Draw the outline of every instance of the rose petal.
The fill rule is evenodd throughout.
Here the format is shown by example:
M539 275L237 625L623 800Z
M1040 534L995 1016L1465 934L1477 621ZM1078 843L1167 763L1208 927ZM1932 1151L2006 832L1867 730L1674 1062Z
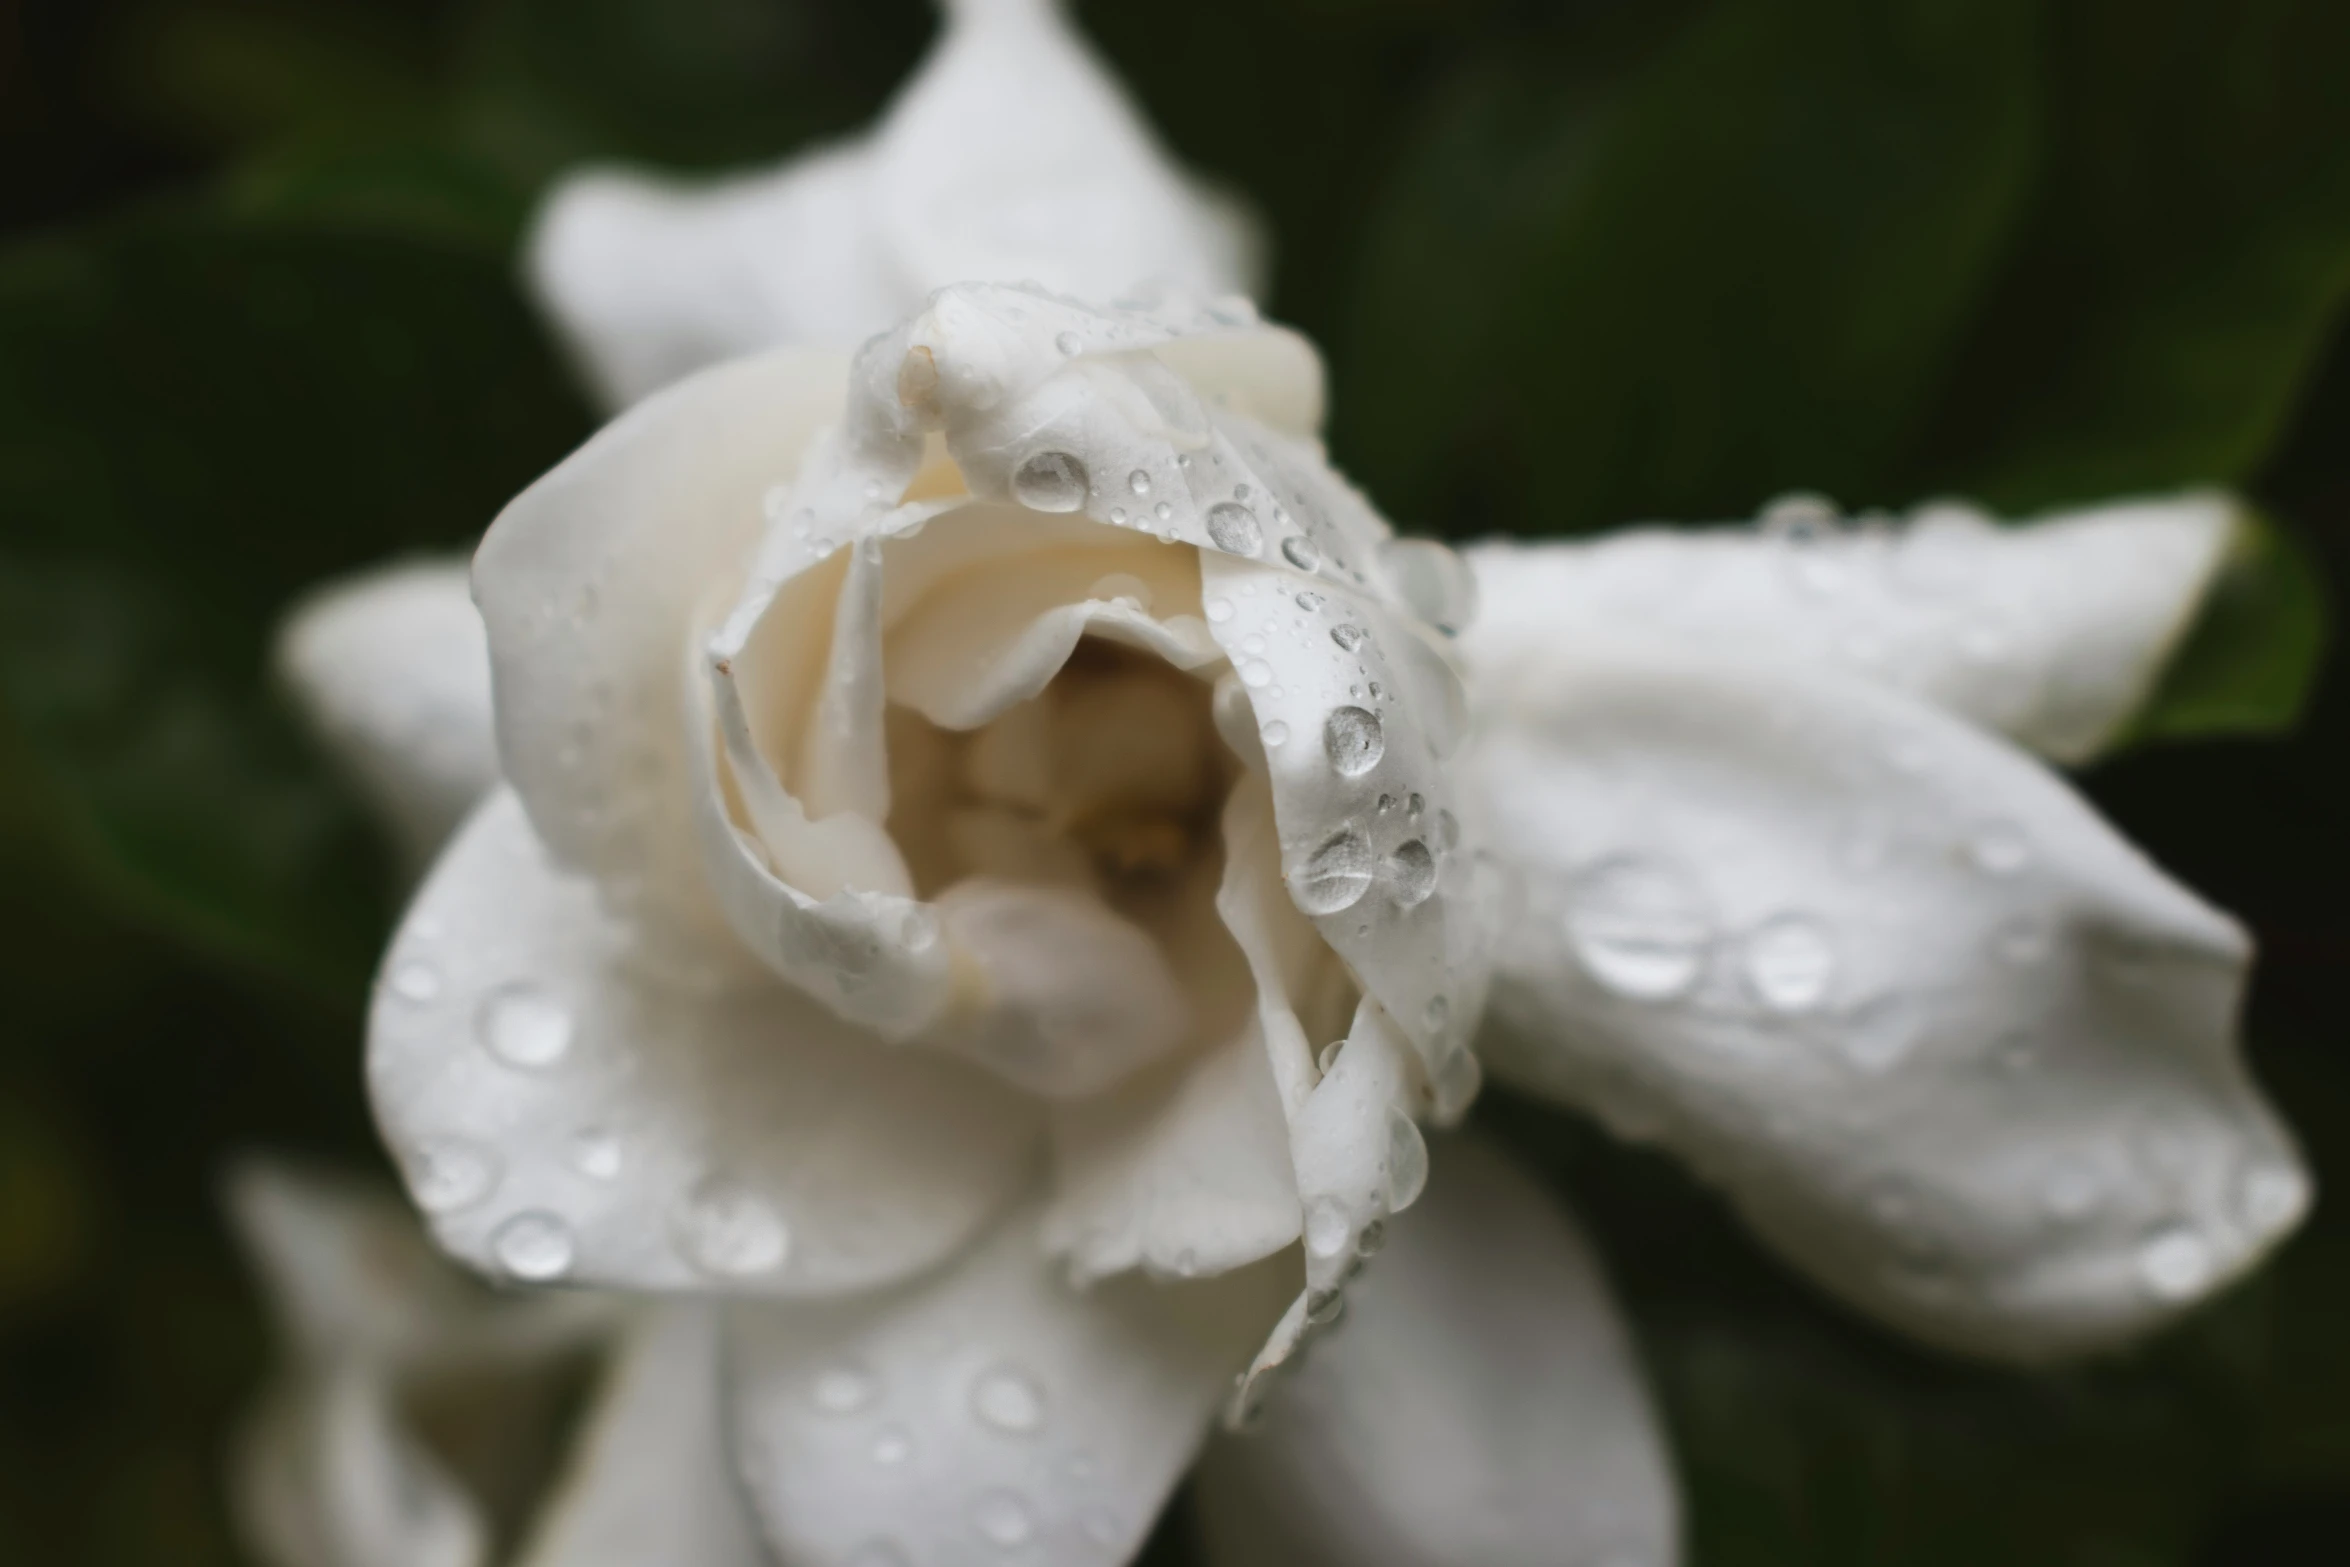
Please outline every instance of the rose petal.
M313 592L294 607L278 637L276 664L312 727L419 871L498 776L487 644L462 562L413 562L372 569Z
M1468 761L1522 899L1504 926L1488 1059L1512 1082L1594 1108L1622 1133L1663 1142L1723 1186L1761 1233L1834 1291L1935 1343L1984 1356L2031 1361L2098 1347L2154 1327L2250 1267L2300 1216L2309 1188L2289 1142L2242 1069L2233 1036L2248 951L2243 934L2117 839L2057 778L1998 740L1904 694L1830 671L1559 626L1545 650L1479 689L1485 721Z
M598 169L563 182L542 212L529 246L531 280L609 402L617 408L700 366L788 341L852 344L897 322L933 289L962 280L1040 278L1052 287L1105 298L1154 277L1213 294L1255 292L1264 273L1257 222L1230 199L1197 187L1172 165L1119 86L1068 26L1054 0L957 0L941 41L869 136L795 158L771 170L694 187Z
M1257 1430L1212 1441L1196 1490L1207 1559L1218 1567L1348 1567L1369 1561L1401 1567L1515 1567L1534 1562L1674 1564L1679 1558L1675 1489L1668 1456L1626 1334L1587 1242L1537 1184L1486 1144L1448 1137L1434 1147L1434 1174L1418 1211L1394 1228L1391 1246L1349 1296L1345 1321L1272 1399Z
M522 1567L639 1567L656 1561L670 1567L765 1567L767 1560L734 1472L721 1420L718 1309L697 1303L654 1308L629 1334L559 1485L534 1524L529 1544L516 1558Z
M507 507L475 557L474 588L489 634L503 771L530 810L534 826L561 863L593 875L616 906L709 935L723 933L697 848L687 670L695 611L733 584L760 530L762 496L795 473L811 434L839 414L843 361L828 352L787 349L698 376L622 416Z
M766 1535L780 1559L810 1564L875 1560L970 1561L1005 1553L1044 1567L1128 1562L1199 1443L1216 1403L1288 1288L1272 1263L1198 1284L1158 1284L1128 1278L1082 1292L1070 1286L1037 1242L1038 1209L1023 1208L949 1270L886 1295L814 1307L739 1309L733 1319L730 1392L737 1446Z
M1942 502L1918 510L1897 527L1841 528L1822 503L1783 502L1760 531L1635 531L1588 542L1524 546L1496 541L1470 551L1485 605L1461 647L1472 668L1501 671L1540 652L1558 624L1623 626L1738 655L1763 654L1831 665L1918 695L2065 763L2085 761L2106 745L2142 703L2217 575L2238 520L2236 502L2221 493L2201 492L2050 515L2023 527L2003 528L1972 508Z
M704 982L641 964L634 934L601 911L592 885L552 866L511 793L501 791L467 826L417 898L387 959L372 1012L369 1069L377 1117L442 1245L480 1270L536 1283L554 1278L643 1289L802 1295L872 1288L934 1263L960 1245L1009 1196L1030 1167L1039 1126L1026 1102L964 1068L891 1050L778 985L729 971Z

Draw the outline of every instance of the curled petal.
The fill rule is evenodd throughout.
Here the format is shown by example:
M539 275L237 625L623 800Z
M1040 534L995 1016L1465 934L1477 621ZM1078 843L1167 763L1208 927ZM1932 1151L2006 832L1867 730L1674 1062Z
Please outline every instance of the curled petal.
M1720 1184L1765 1237L1834 1291L1936 1344L2027 1362L2092 1349L2151 1329L2249 1268L2302 1214L2309 1188L2290 1143L2246 1076L2233 1039L2248 949L2244 935L2114 836L2058 778L1993 737L1896 691L1813 668L1563 629L1544 652L1479 691L1488 719L1468 762L1520 886L1503 931L1488 1061L1510 1081L1592 1108L1624 1134L1663 1142Z
M1038 1209L1026 1207L948 1270L881 1296L809 1308L738 1308L732 1320L730 1397L737 1452L770 1544L783 1561L979 1561L1002 1555L1048 1567L1109 1567L1130 1561L1207 1428L1214 1405L1277 1309L1282 1285L1272 1264L1185 1285L1121 1279L1084 1291L1069 1286L1037 1243Z
M1772 510L1761 529L1702 532L1642 530L1579 543L1485 544L1469 552L1485 605L1463 642L1463 654L1477 669L1499 671L1538 658L1557 625L1607 625L1658 634L1729 654L1783 657L1830 666L1913 693L2061 762L2084 762L2109 743L2141 705L2213 583L2239 525L2238 505L2224 493L2200 492L2055 514L2009 529L1967 506L1937 502L1893 526L1842 527L1824 504L1793 497Z
M533 1525L531 1540L517 1559L520 1567L637 1567L656 1561L668 1567L766 1567L767 1560L735 1475L723 1427L719 1382L719 1308L702 1302L654 1307L629 1332L560 1483Z
M1637 1563L1668 1567L1678 1560L1677 1504L1669 1460L1628 1339L1587 1242L1534 1182L1494 1150L1461 1137L1439 1141L1427 1196L1374 1268L1349 1294L1346 1318L1272 1400L1255 1430L1215 1439L1201 1467L1197 1495L1208 1560L1218 1567L1348 1567L1371 1561L1401 1567L1514 1567L1533 1562Z
M872 1288L934 1263L963 1243L1012 1193L1030 1168L1039 1133L1035 1112L1016 1095L957 1065L893 1051L774 982L732 970L700 980L643 965L634 934L601 909L592 885L553 866L511 793L500 792L469 823L419 895L388 955L371 1016L369 1078L378 1119L443 1247L490 1275L536 1283L557 1279L640 1289L803 1295Z
M419 871L498 776L487 645L462 562L413 562L372 570L316 590L295 607L279 635L276 663L314 730L395 836L412 865Z
M619 407L698 367L788 341L852 344L902 319L932 290L958 281L1038 278L1053 288L1107 298L1153 278L1210 293L1251 293L1261 284L1261 243L1252 217L1174 167L1115 82L1068 25L1056 0L955 0L941 42L871 133L756 173L694 188L601 169L570 178L550 198L530 243L531 279L609 403Z

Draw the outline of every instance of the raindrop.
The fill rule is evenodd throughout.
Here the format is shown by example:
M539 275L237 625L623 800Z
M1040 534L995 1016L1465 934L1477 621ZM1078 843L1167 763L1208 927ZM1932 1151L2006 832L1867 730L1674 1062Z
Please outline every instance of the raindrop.
M1748 936L1745 952L1746 976L1754 992L1770 1010L1788 1015L1808 1011L1822 1003L1833 984L1837 965L1836 949L1826 929L1817 919L1800 913L1774 917Z
M459 1138L430 1140L418 1147L409 1182L416 1203L429 1214L447 1214L462 1210L486 1198L498 1182L501 1165L493 1150Z
M552 1213L532 1209L505 1220L492 1235L491 1248L499 1266L516 1279L532 1282L544 1282L560 1278L572 1268L576 1253L575 1239L567 1223Z
M526 1069L549 1067L561 1061L569 1053L573 1039L573 1022L569 1010L531 983L521 982L498 989L483 1002L477 1017L477 1033L488 1053L508 1065Z
M1286 743L1290 733L1288 725L1283 721L1276 719L1266 724L1261 731L1262 742L1269 748L1277 748Z
M1167 523L1172 521L1174 514L1173 507L1168 502L1160 501L1153 509L1153 515L1160 523Z
M1235 500L1244 502L1250 499L1253 493L1250 485L1245 483L1235 484L1233 492Z
M853 1414L870 1406L878 1396L879 1389L875 1378L861 1366L843 1362L818 1372L810 1387L811 1402L823 1413L838 1415Z
M1326 1197L1317 1200L1308 1210L1304 1227L1304 1239L1307 1251L1316 1258L1327 1259L1340 1255L1348 1248L1349 1226L1345 1215L1335 1200Z
M1308 856L1292 884L1296 903L1308 915L1327 915L1342 912L1360 900L1373 882L1376 865L1375 853L1362 830L1349 826L1329 836Z
M1441 993L1430 998L1423 1011L1424 1026L1432 1033L1441 1033L1449 1023L1451 1012L1450 1000Z
M1075 331L1063 331L1055 337L1055 346L1062 355L1069 357L1075 357L1082 351L1083 345L1081 337Z
M442 986L440 975L432 966L421 961L410 961L398 965L390 974L388 984L392 992L404 1000L420 1003L432 1001L440 994Z
M1625 997L1653 1001L1676 997L1695 983L1711 936L1710 922L1697 889L1683 872L1663 862L1628 856L1606 860L1576 878L1571 887L1566 933L1584 966L1601 984Z
M1301 534L1287 537L1281 545L1281 551L1285 559L1294 567L1302 571L1313 571L1320 565L1321 552L1312 540Z
M1208 509L1206 524L1210 538L1219 549L1241 556L1254 558L1261 549L1263 541L1261 529L1255 516L1247 507L1224 501Z
M1204 607L1208 619L1213 623L1222 624L1231 621L1235 613L1234 607L1228 599L1219 597L1208 600Z
M1343 777L1358 778L1375 768L1385 753L1385 738L1381 719L1361 707L1345 706L1333 710L1327 717L1324 728L1325 750L1333 770Z
M872 1457L876 1463L886 1466L894 1466L903 1462L912 1454L913 1442L911 1435L905 1427L894 1424L882 1429L875 1437L872 1449Z
M715 1275L739 1277L772 1272L784 1262L789 1249L789 1232L783 1221L763 1199L732 1185L721 1183L704 1186L693 1194L680 1214L681 1242L691 1262Z
M1015 499L1023 506L1042 512L1067 512L1079 509L1084 503L1088 486L1088 477L1084 466L1074 455L1059 451L1043 451L1030 456L1014 474L1012 486Z
M1131 492L1138 497L1150 494L1153 486L1151 478L1146 470L1138 468L1132 471L1127 478Z
M1385 1224L1382 1220L1374 1219L1365 1225L1357 1237L1356 1249L1359 1256L1368 1257L1375 1255L1384 1248L1387 1233Z
M1028 1435L1037 1432L1044 1424L1045 1402L1043 1391L1034 1378L1015 1366L999 1366L984 1373L974 1386L971 1398L972 1411L981 1423L1005 1434Z
M574 1140L572 1147L572 1164L580 1172L594 1179L608 1181L617 1178L624 1165L623 1149L618 1138L600 1129L581 1132Z
M2209 1282L2215 1268L2210 1244L2196 1231L2183 1225L2166 1227L2148 1238L2138 1253L2138 1269L2142 1282L2151 1293L2165 1301L2183 1301L2197 1295Z
M2050 1173L2042 1189L2042 1206L2052 1219L2068 1222L2079 1220L2093 1211L2103 1195L2103 1185L2094 1168L2087 1160L2077 1156L2066 1156L2058 1161Z
M1429 1165L1427 1148L1419 1127L1400 1109L1390 1105L1387 1114L1387 1154L1386 1177L1389 1212L1403 1212L1419 1199L1426 1184Z
M1398 846L1388 858L1387 867L1397 902L1405 908L1415 907L1426 900L1434 891L1437 880L1437 865L1434 857L1424 842L1414 838Z
M1297 593L1295 601L1301 609L1310 612L1318 612L1326 602L1321 595L1310 590Z
M1123 526L1129 521L1129 515L1123 507L1112 506L1108 512L1109 519L1113 524Z
M1360 649L1369 636L1362 627L1351 624L1343 624L1331 629L1332 640L1344 651L1352 653Z
M1434 1113L1441 1124L1450 1124L1465 1112L1482 1089L1482 1066L1471 1049L1456 1046L1434 1070L1430 1087Z
M1477 598L1476 583L1466 563L1451 548L1431 540L1394 538L1380 545L1380 559L1405 604L1421 619L1444 630L1457 633L1473 621Z
M1987 874L2001 877L2012 876L2025 868L2030 859L2030 847L2022 832L2012 824L1994 821L1979 828L1968 845L1968 857L1977 868Z
M1261 688L1267 686L1273 678L1273 670L1267 662L1261 659L1248 659L1240 666L1239 673L1244 684L1252 688Z
M1004 1550L1016 1549L1028 1541L1034 1532L1033 1517L1026 1503L1016 1494L1008 1490L998 1489L985 1494L975 1504L972 1514L973 1525L984 1539Z

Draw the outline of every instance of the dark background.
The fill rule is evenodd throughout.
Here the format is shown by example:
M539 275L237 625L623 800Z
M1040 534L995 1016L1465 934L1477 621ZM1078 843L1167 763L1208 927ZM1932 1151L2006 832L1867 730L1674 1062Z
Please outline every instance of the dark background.
M2350 553L2350 7L2335 0L1104 0L1079 12L1177 150L1260 201L1278 246L1274 308L1329 349L1336 454L1403 527L1466 534L1741 516L1790 486L1887 506L1958 490L2015 510L2205 479L2245 486L2276 524L2173 669L2143 742L2085 780L2127 832L2261 936L2251 1051L2319 1168L2320 1208L2271 1269L2134 1358L2038 1379L1957 1366L1898 1344L1778 1271L1686 1177L1565 1117L1492 1095L1480 1115L1555 1172L1605 1244L1665 1403L1688 1487L1696 1565L2199 1567L2350 1560L2350 829L2350 690L2320 649L2324 604ZM771 156L868 118L931 31L920 0L17 0L0 10L0 1429L0 1562L229 1563L217 1481L223 1428L266 1364L260 1319L213 1213L211 1180L225 1151L260 1144L380 1169L358 1085L359 1009L392 886L366 825L304 745L262 671L273 616L304 583L408 547L457 545L591 426L512 279L514 236L547 177L588 155L711 168ZM1179 1510L1152 1560L1188 1559Z

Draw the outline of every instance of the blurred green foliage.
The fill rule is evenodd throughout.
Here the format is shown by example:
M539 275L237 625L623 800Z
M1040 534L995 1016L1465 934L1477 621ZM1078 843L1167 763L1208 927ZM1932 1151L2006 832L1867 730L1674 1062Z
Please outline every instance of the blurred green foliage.
M933 22L920 0L40 0L14 14L0 105L0 846L0 1561L227 1563L215 1475L224 1427L264 1353L252 1305L211 1213L209 1177L224 1153L255 1142L376 1161L358 1088L358 1010L393 891L363 821L296 732L265 666L272 621L309 582L395 552L460 546L591 423L514 280L513 248L547 179L588 157L710 168L771 157L864 121L919 54ZM2243 486L2265 512L2138 729L2144 744L2087 781L2127 831L2262 936L2254 1053L2329 1183L2350 1184L2348 695L2323 612L2350 561L2350 8L2328 0L1100 0L1081 16L1181 154L1252 196L1276 237L1276 308L1331 353L1335 451L1403 525L1460 534L1734 517L1795 486L1879 506L1960 490L2017 510L2191 482ZM1825 1305L1765 1259L1685 1176L1561 1116L1495 1097L1484 1118L1557 1176L1607 1245L1670 1413L1700 1562L2201 1567L2337 1560L2350 1524L2350 1229L2328 1204L2276 1267L2144 1355L2052 1378L1988 1373L1917 1354ZM1150 1559L1188 1560L1179 1509Z

